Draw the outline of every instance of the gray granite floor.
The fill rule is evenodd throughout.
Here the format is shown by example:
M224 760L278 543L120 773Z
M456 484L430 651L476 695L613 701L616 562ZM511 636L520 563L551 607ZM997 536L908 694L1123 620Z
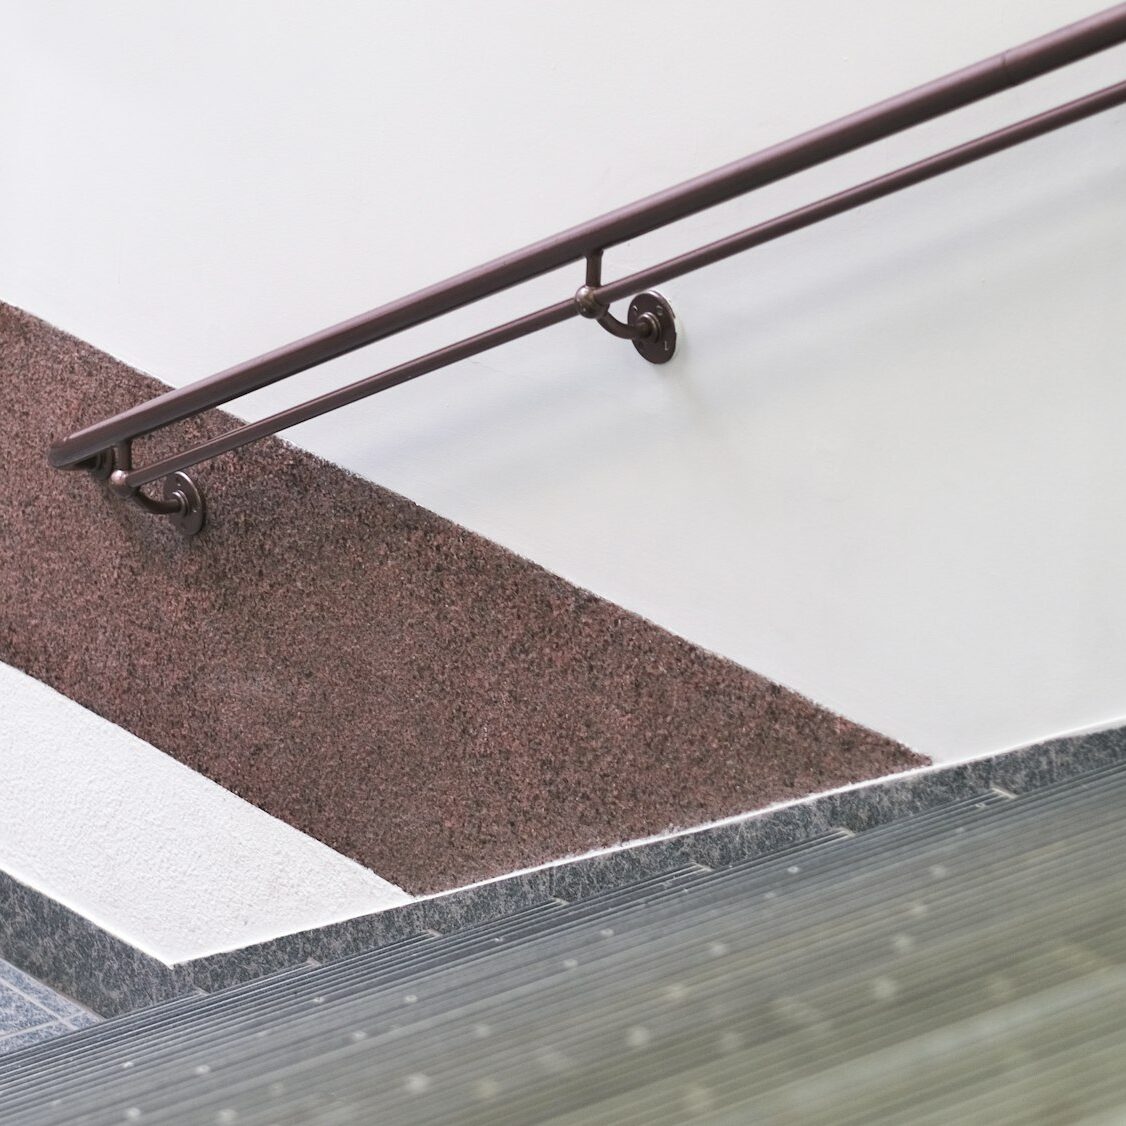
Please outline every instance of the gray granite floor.
M0 958L0 1056L27 1046L97 1022L99 1018L81 1006L64 997L4 960Z

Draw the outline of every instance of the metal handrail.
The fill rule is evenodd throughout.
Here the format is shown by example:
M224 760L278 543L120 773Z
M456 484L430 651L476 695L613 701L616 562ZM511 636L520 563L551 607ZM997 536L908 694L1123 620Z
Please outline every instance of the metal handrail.
M1126 7L1124 3L603 216L190 385L177 388L52 444L47 459L54 468L85 468L150 511L170 515L187 535L204 526L204 500L184 469L419 376L577 316L593 318L614 335L629 339L644 358L662 364L676 351L676 322L668 302L648 288L1126 102L1126 82L1118 83L616 281L602 282L601 259L606 249L1052 71L1126 41ZM143 467L132 466L132 442L137 438L578 260L586 261L585 281L574 297L390 369ZM615 318L608 306L635 293L626 321ZM142 487L164 478L164 499L147 496Z

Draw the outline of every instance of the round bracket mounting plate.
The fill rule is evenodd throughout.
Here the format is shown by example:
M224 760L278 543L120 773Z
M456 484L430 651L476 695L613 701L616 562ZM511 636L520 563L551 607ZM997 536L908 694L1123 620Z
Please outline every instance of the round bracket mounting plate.
M202 494L189 476L182 472L176 472L165 479L163 494L165 501L180 503L180 511L171 515L171 519L181 534L187 537L195 536L203 527L206 517L206 505Z
M107 449L99 452L91 461L87 468L87 472L97 481L108 481L115 467L115 460L113 450Z
M675 354L677 339L676 317L669 302L657 291L645 291L635 296L629 306L627 323L634 328L647 313L655 320L660 328L656 334L634 339L633 344L638 353L649 362L659 365L668 362Z

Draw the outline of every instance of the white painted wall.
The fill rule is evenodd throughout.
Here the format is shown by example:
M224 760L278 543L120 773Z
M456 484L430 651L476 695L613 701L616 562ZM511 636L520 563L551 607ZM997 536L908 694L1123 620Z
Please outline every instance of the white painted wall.
M173 963L334 922L408 901L411 896L337 852L249 804L194 771L23 673L0 663L0 868L157 958Z
M650 368L591 324L574 322L291 432L292 440L389 486L677 632L942 759L976 754L1126 715L1126 523L1122 310L1126 294L1126 115L1120 110L665 287L684 323L683 353L666 369ZM712 2L430 3L124 2L6 3L0 47L0 295L178 385L1089 13L1097 0ZM610 277L1125 76L1121 49L610 253ZM581 280L577 266L244 401L248 418L567 295Z

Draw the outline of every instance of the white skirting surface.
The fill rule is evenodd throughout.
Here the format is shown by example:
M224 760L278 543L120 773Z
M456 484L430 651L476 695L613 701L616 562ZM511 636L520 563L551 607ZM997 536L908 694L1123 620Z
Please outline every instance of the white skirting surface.
M142 950L170 964L327 924L409 901L410 895L339 853L248 803L160 751L21 672L0 665L0 868Z

